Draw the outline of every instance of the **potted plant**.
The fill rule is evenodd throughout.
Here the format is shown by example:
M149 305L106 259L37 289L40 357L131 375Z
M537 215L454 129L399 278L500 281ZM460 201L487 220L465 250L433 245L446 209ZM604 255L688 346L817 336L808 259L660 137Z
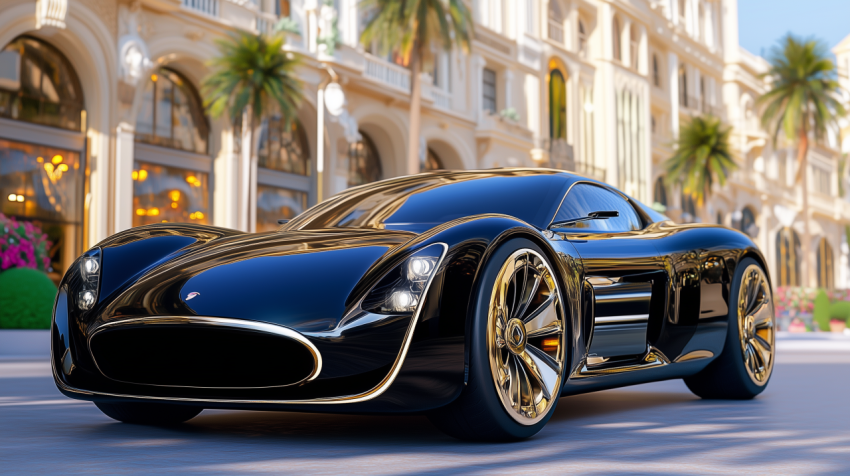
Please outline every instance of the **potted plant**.
M840 301L833 304L830 309L829 330L833 333L843 334L845 329L848 318L850 318L850 302L844 301Z
M792 333L803 333L807 332L806 326L802 319L795 317L791 322L788 327L788 331Z

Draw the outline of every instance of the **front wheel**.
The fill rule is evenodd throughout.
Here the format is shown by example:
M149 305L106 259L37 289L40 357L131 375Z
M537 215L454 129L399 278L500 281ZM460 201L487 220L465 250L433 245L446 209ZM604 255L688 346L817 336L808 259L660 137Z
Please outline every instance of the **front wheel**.
M689 389L699 397L707 399L750 399L761 393L766 387L771 376L775 357L775 335L774 312L771 289L764 270L753 258L745 258L738 266L733 280L731 296L737 300L730 303L727 336L722 353L701 372L684 380Z
M430 420L439 428L453 437L469 440L510 441L529 437L539 432L552 415L560 394L564 371L567 342L563 300L553 268L540 248L527 239L518 238L505 243L493 255L486 265L476 299L475 314L472 330L468 384L455 402L428 415Z
M106 415L115 420L127 423L159 426L179 424L189 420L200 414L203 409L197 407L181 405L158 403L147 403L125 402L117 403L95 402L96 406Z

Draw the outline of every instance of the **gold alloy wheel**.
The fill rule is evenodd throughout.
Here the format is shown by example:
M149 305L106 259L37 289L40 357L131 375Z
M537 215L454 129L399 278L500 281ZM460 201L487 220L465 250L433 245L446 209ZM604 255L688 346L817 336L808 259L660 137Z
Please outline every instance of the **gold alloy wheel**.
M774 361L775 336L774 311L770 287L761 268L752 263L744 272L739 292L737 313L738 319L738 327L745 368L753 382L760 386L765 385L771 373Z
M506 411L520 424L531 425L541 420L549 411L560 394L565 348L563 301L552 272L539 254L529 249L522 249L512 254L502 267L496 279L488 312L488 348L491 372L497 392Z

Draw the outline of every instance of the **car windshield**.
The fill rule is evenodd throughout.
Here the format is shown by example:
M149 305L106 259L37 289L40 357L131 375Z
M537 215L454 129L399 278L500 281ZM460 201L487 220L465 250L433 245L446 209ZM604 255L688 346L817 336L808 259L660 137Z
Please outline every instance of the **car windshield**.
M307 211L289 223L287 229L370 228L405 230L419 233L451 220L481 214L502 214L514 217L541 228L546 226L560 200L568 180L555 172L532 172L517 170L495 170L484 172L437 172L389 180L350 189Z

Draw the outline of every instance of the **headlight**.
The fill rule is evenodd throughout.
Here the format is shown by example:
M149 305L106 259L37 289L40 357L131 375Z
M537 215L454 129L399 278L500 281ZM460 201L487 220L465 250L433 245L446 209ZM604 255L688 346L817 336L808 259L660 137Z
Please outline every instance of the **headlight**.
M438 264L446 250L446 246L442 244L433 244L417 252L388 273L372 289L360 305L362 309L369 312L381 314L398 314L413 313L424 297L428 282L432 279Z
M92 308L97 301L98 296L101 264L101 251L98 247L88 251L81 257L80 264L80 272L82 280L82 286L77 295L77 303L79 308L83 310L88 310Z

